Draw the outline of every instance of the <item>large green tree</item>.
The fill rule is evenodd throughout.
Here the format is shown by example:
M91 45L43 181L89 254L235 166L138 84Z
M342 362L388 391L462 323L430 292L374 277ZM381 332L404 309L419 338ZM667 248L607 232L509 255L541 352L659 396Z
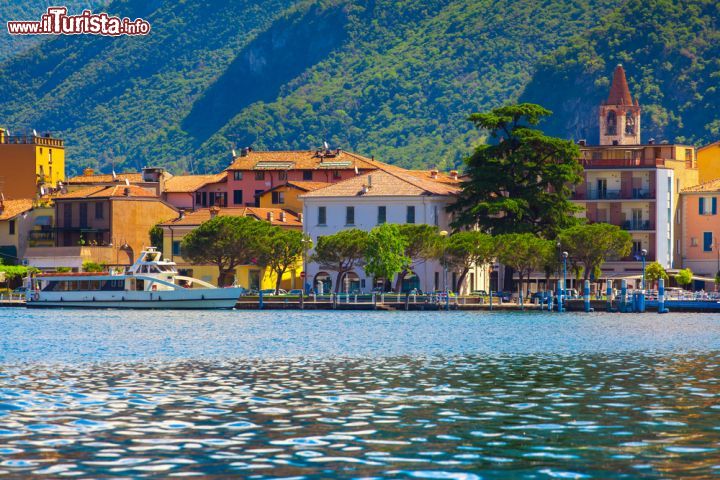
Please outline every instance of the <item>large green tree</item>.
M653 285L661 279L668 281L669 277L666 271L661 264L656 261L648 264L645 271L645 275L646 281Z
M441 239L437 227L425 224L403 224L398 226L400 233L405 241L405 248L404 255L410 259L410 263L403 268L398 274L395 284L394 292L400 292L402 288L402 284L405 278L417 268L421 264L431 259L437 258Z
M592 224L578 225L562 231L558 236L562 249L569 253L575 265L582 265L583 279L588 280L591 273L600 269L606 260L619 259L628 255L632 248L632 238L630 234L617 226L604 223L596 223Z
M460 273L457 279L457 283L453 287L456 292L461 293L465 283L465 280L471 268L484 265L488 263L495 257L496 251L495 241L491 235L482 232L473 230L474 231L463 231L457 232L448 237L443 256L449 268Z
M341 283L345 275L353 270L357 267L362 267L364 263L368 238L367 232L354 228L340 231L331 235L318 237L317 243L312 259L314 262L318 263L321 268L336 272L335 292L341 292Z
M551 239L562 229L575 225L578 220L573 214L579 209L570 201L571 187L581 181L582 168L578 161L580 155L578 147L570 141L544 135L542 131L533 127L552 112L538 105L525 103L497 108L487 113L474 113L469 118L477 127L489 132L494 142L477 146L474 153L466 161L466 173L468 177L456 202L449 209L456 213L455 227L479 225L482 229L494 234L519 233L536 233Z
M534 234L528 233L521 234L511 234L499 235L495 239L497 257L501 263L510 267L518 274L519 282L518 286L521 302L524 282L529 277L532 272L540 269L543 265L548 251L553 248L553 242L548 240L543 239Z
M290 230L275 226L269 226L261 237L262 241L258 243L259 251L258 263L273 272L276 277L275 293L279 290L281 285L283 275L301 260L305 247L305 242L307 238L302 232L295 230Z
M399 225L385 223L374 228L369 232L366 246L365 269L366 273L376 278L383 278L390 283L395 275L407 269L411 263L411 258L406 255L407 239L402 233Z
M259 221L251 217L223 216L217 216L201 225L183 238L181 246L183 257L197 264L213 264L219 268L218 285L223 286L232 283L235 268L240 265L254 263L261 253L258 244L262 242L263 233L266 233L267 223Z

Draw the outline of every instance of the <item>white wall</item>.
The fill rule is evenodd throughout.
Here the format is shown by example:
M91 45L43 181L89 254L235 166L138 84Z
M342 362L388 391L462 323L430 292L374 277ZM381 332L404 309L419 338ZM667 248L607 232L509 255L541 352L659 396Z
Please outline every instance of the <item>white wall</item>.
M656 169L656 257L658 262L666 268L673 268L674 242L674 225L672 221L672 212L675 208L673 201L676 192L670 192L668 189L668 178L673 189L675 188L674 171L670 169ZM668 211L671 213L668 217Z

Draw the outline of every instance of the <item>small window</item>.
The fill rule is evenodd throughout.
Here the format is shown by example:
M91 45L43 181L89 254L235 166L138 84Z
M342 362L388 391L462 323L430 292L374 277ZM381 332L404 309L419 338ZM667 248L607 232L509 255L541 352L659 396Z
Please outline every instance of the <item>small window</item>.
M254 194L255 202L255 207L260 207L260 199L261 195L265 192L262 190L255 190L255 196Z
M303 180L306 181L312 181L313 179L313 172L310 170L307 170L303 171Z
M96 202L95 205L95 218L98 219L103 219L104 217L104 204L101 202Z
M691 246L696 247L698 246L698 239L695 237L691 237L690 242Z
M355 223L355 212L354 207L350 206L346 207L346 225L354 225Z
M717 215L717 197L699 197L699 201L698 208L700 215Z
M434 207L433 205L433 218L434 224L435 226L439 226L439 208L436 204Z
M406 219L406 223L410 224L414 224L415 222L415 206L407 206Z
M255 174L255 180L259 180L260 181L265 180L265 172L263 171L256 171Z
M386 223L386 216L387 218L386 211L386 206L380 206L379 205L378 210L377 224L382 224Z
M9 223L9 235L15 235L15 220L10 220Z
M279 170L278 175L279 180L283 181L287 180L287 171L280 171Z
M325 206L322 206L318 207L318 225L326 225L326 208Z
M235 181L239 181L243 180L243 172L241 171L234 171L233 174L233 178Z
M336 179L340 179L341 177L341 172L338 170L334 170L333 173L333 178Z
M236 205L241 205L243 202L243 191L241 190L234 190L233 193L233 203Z
M713 236L712 232L704 232L703 235L703 251L707 252L711 252L713 249Z
M181 254L181 241L175 239L172 243L172 254L175 255L180 256Z
M276 191L272 192L272 204L275 205L279 205L284 204L284 192L279 191Z

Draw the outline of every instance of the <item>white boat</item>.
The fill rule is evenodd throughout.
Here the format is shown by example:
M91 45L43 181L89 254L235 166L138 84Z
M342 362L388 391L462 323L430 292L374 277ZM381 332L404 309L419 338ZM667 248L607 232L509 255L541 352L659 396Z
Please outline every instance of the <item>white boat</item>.
M78 273L50 273L40 274L30 278L26 298L26 305L30 308L113 308L136 309L232 309L243 291L241 287L218 288L204 281L178 274L175 263L161 258L161 253L152 247L142 252L135 263L124 272Z

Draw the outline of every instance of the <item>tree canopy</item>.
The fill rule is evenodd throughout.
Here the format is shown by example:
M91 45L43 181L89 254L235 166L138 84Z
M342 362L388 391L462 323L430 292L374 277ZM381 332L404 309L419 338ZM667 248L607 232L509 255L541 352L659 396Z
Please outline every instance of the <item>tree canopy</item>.
M589 280L591 273L599 270L606 260L619 259L628 255L632 248L632 238L630 234L619 227L605 223L593 223L595 224L578 225L560 232L558 238L561 244L561 248L569 253L574 263L581 264L583 268L583 280Z
M524 280L534 271L539 270L542 266L549 251L555 248L554 242L543 239L531 233L526 233L522 234L510 234L500 235L496 237L496 250L499 261L515 270L518 274L519 280L519 290L522 298Z
M316 262L321 268L333 271L337 273L335 284L335 292L341 292L341 283L345 275L357 267L362 267L364 263L368 239L368 233L355 228L338 231L336 234L318 237L312 260Z
M287 271L300 262L305 248L305 242L309 241L301 231L284 229L280 227L266 224L265 231L257 244L258 248L258 256L257 263L270 269L276 276L276 280L275 291L277 292L280 288L283 276Z
M536 233L552 239L562 229L575 225L578 220L573 214L579 210L570 200L571 186L581 181L582 168L578 161L580 155L578 147L571 141L547 136L540 130L534 128L542 118L551 115L550 111L538 105L524 103L500 107L486 113L476 113L469 117L476 127L488 131L494 143L477 146L474 152L466 161L466 173L469 178L464 184L457 201L449 209L457 214L454 226L479 225L482 229L495 234L518 233Z
M457 282L452 288L460 294L466 278L471 268L485 265L493 259L496 253L496 244L492 236L478 231L462 231L454 233L451 236L447 237L444 256L449 268L458 272Z
M401 228L396 224L390 224L386 223L373 228L368 234L365 255L365 272L370 275L376 278L383 278L387 281L391 282L395 275L408 268L412 261L410 257L406 255L407 241L407 237L401 234Z
M414 271L417 267L427 261L438 257L439 247L441 239L437 227L425 224L401 224L399 227L399 233L404 238L405 244L404 256L411 260L398 274L395 286L395 292L400 292L402 288L402 284L407 275Z

